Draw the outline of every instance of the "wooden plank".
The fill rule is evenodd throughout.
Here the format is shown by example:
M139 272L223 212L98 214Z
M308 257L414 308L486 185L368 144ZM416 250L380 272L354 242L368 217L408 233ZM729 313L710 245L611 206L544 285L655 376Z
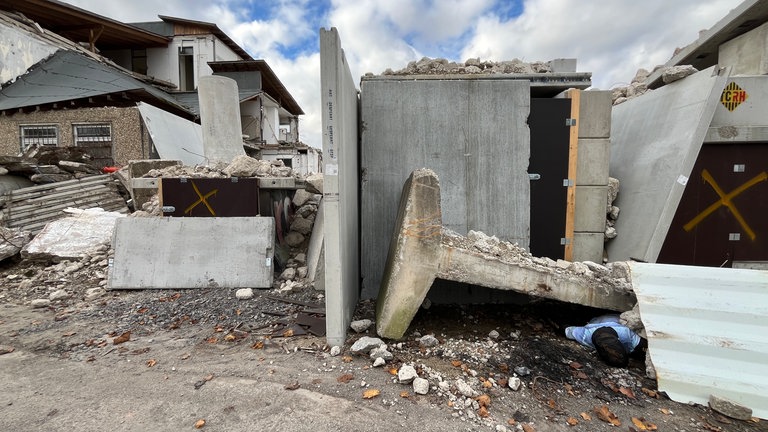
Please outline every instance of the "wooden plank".
M564 259L571 262L573 259L576 196L576 186L578 153L578 149L580 101L580 90L576 89L571 89L566 92L566 97L571 98L571 118L576 122L571 126L570 135L568 173L569 185L567 189L567 197L566 220L565 233L566 243L564 253Z

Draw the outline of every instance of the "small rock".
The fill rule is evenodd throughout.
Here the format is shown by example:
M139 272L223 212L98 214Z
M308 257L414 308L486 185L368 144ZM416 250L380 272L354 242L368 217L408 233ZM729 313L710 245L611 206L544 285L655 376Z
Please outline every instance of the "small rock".
M314 194L303 189L296 189L295 193L292 201L296 208L298 208L305 204L312 196Z
M513 330L515 331L510 332L510 338L517 340L520 338L521 334L522 333L518 330Z
M432 335L425 335L419 339L419 342L422 347L433 347L438 345L439 343L438 339L437 339Z
M418 377L413 380L413 389L416 394L426 395L429 391L429 380L422 378Z
M350 322L350 328L356 332L357 333L361 333L366 331L374 323L369 319L361 319L363 320L358 320Z
M2 355L10 353L14 351L15 349L14 347L7 345L0 345L0 355Z
M380 357L378 357L374 360L373 365L373 367L380 367L386 364L386 360Z
M306 237L300 233L295 231L291 231L285 238L286 244L291 247L297 247L303 243Z
M432 302L429 298L425 298L422 303L421 306L422 309L427 310L431 308Z
M492 330L488 335L489 338L494 340L498 339L500 335L498 331L494 330Z
M304 266L296 269L296 274L299 279L302 279L307 277L308 273L308 267Z
M363 336L354 343L350 349L351 352L358 354L363 352L367 353L374 348L377 348L385 343L381 339L367 336Z
M252 289L250 288L245 288L241 289L238 289L235 294L237 299L241 300L245 300L253 298L254 294Z
M526 376L530 375L530 371L527 367L521 366L519 366L514 368L514 370L517 375L522 376Z
M84 297L86 301L91 301L96 299L102 296L106 293L105 289L101 287L95 287L87 290L86 289L85 297Z
M403 384L407 384L413 382L415 378L418 378L418 374L413 366L406 364L401 366L397 374L399 383Z
M521 379L517 377L510 377L508 381L508 387L514 391L518 391L521 387L522 383Z
M478 393L474 390L473 390L471 386L461 379L457 379L455 383L456 387L460 394L461 394L465 397L469 398L477 396Z
M333 357L340 355L341 351L341 347L339 346L332 346L330 350L330 355Z
M284 270L281 274L279 278L286 281L293 280L296 278L296 270L295 268L291 268L289 267Z
M662 73L662 81L667 84L677 81L695 73L699 71L691 65L680 65L667 68Z
M30 302L31 307L34 308L44 308L50 306L51 302L49 299L35 299Z
M390 352L385 348L380 346L380 347L372 349L370 353L370 358L374 359L381 358L385 360L386 361L392 360L394 357L392 353Z
M52 301L62 300L70 297L68 293L65 290L61 289L53 292L49 295L49 300Z
M752 416L752 409L744 406L732 400L714 395L710 395L709 402L709 406L715 411L729 417L740 420L750 420Z
M441 381L438 383L438 387L441 391L446 392L450 390L450 384L446 381Z

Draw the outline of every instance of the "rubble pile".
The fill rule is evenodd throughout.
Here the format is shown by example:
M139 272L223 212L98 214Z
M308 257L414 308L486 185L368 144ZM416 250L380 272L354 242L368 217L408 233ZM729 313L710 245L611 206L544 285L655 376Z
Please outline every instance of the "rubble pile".
M70 180L101 173L98 169L90 164L91 157L87 154L83 148L73 147L32 146L20 156L0 156L0 175L14 175L28 178L32 183L44 184Z
M612 95L613 105L617 105L641 95L651 90L647 86L647 80L651 73L646 70L641 68L636 73L629 86L619 87L612 89ZM680 80L699 71L696 68L690 65L671 66L670 67L658 66L652 71L655 72L660 69L664 68L662 75L662 80L664 84L668 84Z
M509 61L495 62L486 60L482 61L478 58L471 58L462 63L452 62L442 58L438 58L432 59L424 56L420 61L411 61L405 68L395 71L388 68L381 75L388 76L415 75L471 74L527 74L550 73L552 72L551 62L544 62L540 61L528 63L517 59ZM371 73L367 73L366 76L375 76Z

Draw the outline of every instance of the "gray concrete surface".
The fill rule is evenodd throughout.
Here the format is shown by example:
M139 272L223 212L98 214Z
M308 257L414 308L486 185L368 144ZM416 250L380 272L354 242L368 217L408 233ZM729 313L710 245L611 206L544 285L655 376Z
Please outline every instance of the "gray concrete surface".
M758 27L748 32L720 45L718 52L718 62L723 65L728 65L732 67L732 75L762 75L768 73L768 46L765 42L768 37L768 23L764 23Z
M381 283L390 237L394 230L401 187L412 171L421 168L433 169L442 180L443 207L443 222L448 229L465 234L470 230L483 231L527 248L529 241L529 180L527 174L529 154L529 132L526 122L530 109L530 82L522 80L499 79L477 80L447 80L378 77L361 81L361 112L362 122L361 153L361 261L362 297L371 298L377 295Z
M274 270L273 261L275 230L274 219L269 217L189 218L164 218L122 218L116 223L112 245L115 252L113 264L110 269L108 287L112 289L131 289L164 288L174 289L215 287L224 288L271 288Z
M718 71L710 68L613 107L611 139L611 175L622 182L615 205L622 209L615 227L620 235L608 243L609 261L620 261L634 258L654 263L663 243L707 131L728 76L727 70Z
M359 290L359 221L358 198L358 99L357 90L341 46L340 38L337 29L320 29L321 76L324 173L323 195L324 215L324 241L326 308L327 313L326 326L327 338L330 345L342 345L345 339L346 331L357 303Z
M204 153L207 165L217 162L229 163L237 156L246 154L243 147L242 131L237 83L232 79L221 76L210 75L199 77L198 82L198 94L200 105L200 118L202 129L202 140Z
M200 125L191 121L175 115L140 101L137 106L142 117L143 122L158 154L161 159L178 160L189 166L193 166L205 163L202 129ZM142 155L148 159L152 155Z

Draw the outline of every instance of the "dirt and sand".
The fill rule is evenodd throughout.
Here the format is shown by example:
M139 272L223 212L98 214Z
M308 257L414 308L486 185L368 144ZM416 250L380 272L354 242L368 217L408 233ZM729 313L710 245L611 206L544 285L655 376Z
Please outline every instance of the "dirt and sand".
M676 403L655 391L655 382L645 378L643 361L634 360L627 369L608 368L586 349L561 335L564 326L583 323L599 311L557 302L536 302L519 305L435 305L418 313L403 341L386 341L394 358L378 368L368 356L352 354L348 349L360 336L375 336L372 328L362 333L351 332L340 354L332 357L323 337L310 335L291 336L283 323L323 302L323 294L310 288L295 291L261 290L252 299L238 300L229 289L112 291L86 299L87 292L103 284L102 274L86 267L63 276L49 264L7 260L0 265L0 354L0 383L0 430L31 431L170 431L202 429L211 431L290 430L359 430L364 431L429 430L553 431L564 430L600 431L623 430L703 431L767 431L768 421L741 421L725 418L706 407ZM416 394L410 384L400 384L395 373L404 365L412 365L431 387L427 395ZM43 307L34 309L29 302L57 291L68 294ZM374 302L361 300L354 319L373 318ZM432 334L440 343L425 348L418 340ZM517 377L522 382L517 392L508 386Z

